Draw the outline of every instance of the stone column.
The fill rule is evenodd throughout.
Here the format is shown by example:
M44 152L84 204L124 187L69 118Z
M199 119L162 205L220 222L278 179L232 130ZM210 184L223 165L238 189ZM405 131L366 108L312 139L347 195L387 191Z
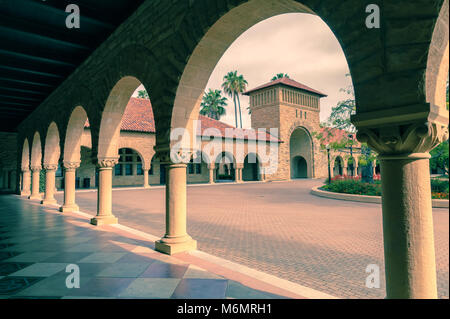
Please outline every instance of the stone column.
M197 242L190 237L187 233L186 224L187 206L186 177L186 169L187 165L184 161L177 163L172 162L168 150L159 156L162 163L167 163L166 170L166 232L163 238L155 242L155 248L156 250L170 255L184 251L195 250L197 246ZM185 159L190 159L190 152L180 155Z
M208 164L209 176L209 184L214 184L215 182L214 177L215 169L215 165L213 164Z
M429 166L430 150L448 137L447 126L422 122L403 126L401 131L399 126L370 129L365 128L359 129L358 138L361 142L367 142L369 146L377 151L381 163L383 224L384 248L387 298L437 298L436 273L431 194Z
M98 165L99 177L97 208L97 216L91 219L91 224L96 225L100 225L117 224L118 220L112 213L112 171L114 167L118 162L118 158L103 158L98 160Z
M21 195L24 196L29 196L31 192L30 191L31 178L30 171L28 167L22 167L22 186Z
M76 169L80 166L80 162L63 162L64 172L64 204L60 208L60 212L68 212L79 211L79 207L75 202L75 189L76 173Z
M145 168L143 168L144 177L144 181L143 186L145 188L150 188L149 181L149 169Z
M235 182L238 183L243 183L242 176L242 174L243 164L236 164L235 169Z
M28 198L33 200L35 199L40 200L42 199L40 193L39 188L40 176L40 172L42 168L41 166L33 166L31 167L32 181L31 190L31 194Z
M56 204L57 202L55 198L54 199L55 187L55 174L58 167L58 165L56 164L44 164L44 168L46 173L46 177L45 192L44 200L41 201L41 204Z

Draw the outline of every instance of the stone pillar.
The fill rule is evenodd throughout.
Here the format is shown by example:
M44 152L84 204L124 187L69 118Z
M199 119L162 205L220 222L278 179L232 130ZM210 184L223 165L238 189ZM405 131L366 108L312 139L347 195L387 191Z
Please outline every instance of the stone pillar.
M79 207L75 202L75 189L76 173L76 169L80 166L80 162L63 162L64 170L64 204L60 208L60 212L66 212L79 211Z
M114 167L118 162L118 158L103 158L98 161L99 184L98 187L97 216L91 219L91 224L101 226L99 225L117 224L118 220L112 213L112 171Z
M42 168L41 166L33 166L31 167L32 181L31 190L31 194L28 198L33 200L35 199L40 200L42 199L40 193L39 189L40 177L40 172Z
M242 174L243 164L236 164L235 169L235 182L238 183L243 183L242 176Z
M184 161L180 163L173 163L170 158L169 152L167 150L159 156L162 163L167 163L166 170L166 232L163 238L155 242L155 248L156 250L170 255L184 251L195 250L197 246L197 242L190 237L187 233L186 224L187 206L186 177L186 169L187 165ZM184 159L190 159L190 152L182 155Z
M22 167L22 186L21 195L24 196L29 196L31 192L30 189L31 179L30 170L27 168L29 167Z
M402 129L398 126L389 126L372 129L366 128L359 129L358 138L361 142L365 142L378 153L381 165L383 225L386 284L387 298L437 298L436 272L429 165L430 150L448 137L447 124L442 125L423 122L408 125L402 124Z
M58 165L56 164L44 164L44 168L46 173L46 177L45 192L44 200L41 201L41 204L56 204L57 202L55 198L54 199L55 187L55 174L58 167Z
M149 169L143 168L144 177L144 181L143 186L145 188L150 188L149 181Z
M215 182L214 177L215 169L215 165L213 164L208 164L209 176L209 184L214 184Z

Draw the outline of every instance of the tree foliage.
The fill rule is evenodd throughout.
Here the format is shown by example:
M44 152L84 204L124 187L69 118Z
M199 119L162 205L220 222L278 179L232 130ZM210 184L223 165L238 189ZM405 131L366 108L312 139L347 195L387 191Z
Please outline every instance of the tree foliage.
M283 73L279 73L277 74L270 80L273 81L283 78L288 78L288 79L290 78L288 74Z
M243 93L246 89L248 83L242 75L238 75L236 71L230 71L224 76L222 86L224 93L233 98L233 102L235 107L235 117L236 127L238 127L238 112L239 110L240 126L242 129L242 117L240 101L239 95Z
M201 104L200 115L204 115L216 120L220 120L221 116L225 115L226 111L225 107L227 106L227 98L222 96L221 90L215 90L209 89L209 91L204 94Z
M148 92L145 90L139 90L138 93L138 98L146 99L150 99L149 96Z

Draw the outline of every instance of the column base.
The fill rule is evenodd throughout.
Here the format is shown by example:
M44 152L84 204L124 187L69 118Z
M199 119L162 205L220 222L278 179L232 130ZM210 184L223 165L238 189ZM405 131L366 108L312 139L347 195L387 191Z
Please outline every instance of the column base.
M143 188L146 189L148 189L152 187L149 185L144 185Z
M32 195L28 196L28 199L33 200L40 200L41 202L42 198L41 195Z
M41 204L46 205L50 205L57 204L57 203L56 199L49 200L43 199L45 200L41 200Z
M29 197L30 196L30 192L25 192L27 191L23 192L25 191L21 191L20 196Z
M178 253L190 251L198 249L197 248L197 241L189 237L189 239L183 242L175 243L169 243L163 242L164 238L155 242L155 250L165 254L172 255Z
M93 225L98 226L105 225L116 224L118 223L118 219L113 215L108 215L110 216L96 216L96 217L91 219L90 222Z
M79 211L79 209L78 205L64 205L59 208L59 211L64 213L65 212L72 212Z

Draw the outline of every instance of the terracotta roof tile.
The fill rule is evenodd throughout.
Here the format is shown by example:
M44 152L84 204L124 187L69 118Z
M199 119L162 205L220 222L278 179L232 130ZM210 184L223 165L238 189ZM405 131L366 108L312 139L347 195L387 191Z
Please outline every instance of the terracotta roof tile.
M121 130L124 131L140 132L155 133L155 126L154 117L150 100L132 97L129 102L125 110L121 125ZM205 116L199 115L199 126L197 129L197 135L208 136L219 136L224 137L227 129L232 130L232 134L238 139L262 140L269 141L280 142L277 138L266 132L257 134L254 129L239 129L225 123L210 118ZM213 134L212 130L206 130L209 128L215 128L219 134ZM86 121L85 127L89 128L89 122Z
M245 92L244 95L247 95L252 92L256 91L273 86L280 84L304 90L309 92L314 93L322 97L326 97L327 95L321 92L311 88L303 84L291 79L284 77L279 79L278 79L267 83Z

